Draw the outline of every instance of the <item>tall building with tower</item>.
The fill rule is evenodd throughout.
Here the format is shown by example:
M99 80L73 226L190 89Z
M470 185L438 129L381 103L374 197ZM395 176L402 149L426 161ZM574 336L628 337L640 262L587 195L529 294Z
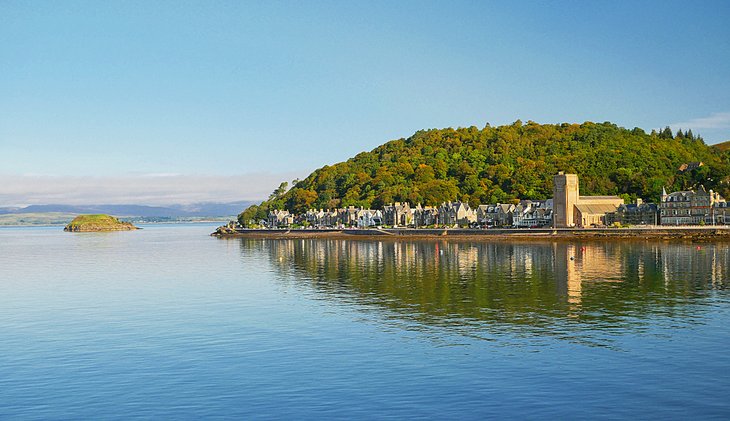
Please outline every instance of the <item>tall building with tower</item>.
M560 171L553 179L553 226L557 228L586 227L605 224L605 215L610 212L615 212L619 205L624 203L623 199L617 196L580 196L578 176L574 174L566 174Z

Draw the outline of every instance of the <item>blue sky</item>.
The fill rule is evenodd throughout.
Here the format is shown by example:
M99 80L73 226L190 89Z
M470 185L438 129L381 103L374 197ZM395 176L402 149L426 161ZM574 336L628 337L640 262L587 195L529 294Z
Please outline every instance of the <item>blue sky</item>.
M0 1L0 206L44 202L135 201L134 192L154 187L157 194L140 196L157 204L218 198L222 201L263 198L281 181L305 176L312 170L426 128L508 124L518 119L547 123L595 121L611 121L626 127L658 128L666 125L692 129L711 143L730 140L730 1L556 1L502 2L474 1L190 2L176 1L54 2ZM184 181L190 187L184 196L166 195L165 186L177 186ZM87 189L66 198L59 191L74 189L83 178Z

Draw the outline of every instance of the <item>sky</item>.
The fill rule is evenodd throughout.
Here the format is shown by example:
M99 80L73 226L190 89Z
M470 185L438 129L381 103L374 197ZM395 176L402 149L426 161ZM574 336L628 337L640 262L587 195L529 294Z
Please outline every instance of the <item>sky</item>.
M0 0L0 207L48 203L88 204L103 203L163 204L264 199L280 182L305 177L315 168L339 162L391 140L408 137L419 129L510 124L517 119L547 123L609 121L625 127L691 129L711 144L730 139L730 1L723 1L342 1L66 1L60 2Z

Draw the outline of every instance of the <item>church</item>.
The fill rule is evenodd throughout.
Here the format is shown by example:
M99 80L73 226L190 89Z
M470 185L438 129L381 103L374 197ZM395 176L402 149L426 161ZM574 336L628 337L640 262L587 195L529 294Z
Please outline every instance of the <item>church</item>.
M617 196L580 196L578 178L577 174L566 174L559 172L553 179L553 227L558 228L587 227L605 225L605 214L616 211L619 205L625 204L623 199Z

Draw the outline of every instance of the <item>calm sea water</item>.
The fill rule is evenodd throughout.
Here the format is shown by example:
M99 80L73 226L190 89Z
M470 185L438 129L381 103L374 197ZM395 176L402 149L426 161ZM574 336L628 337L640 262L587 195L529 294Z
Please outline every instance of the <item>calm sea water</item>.
M135 232L71 234L56 228L0 228L0 419L189 419L208 418L385 419L584 418L723 419L730 417L730 297L728 293L730 250L727 244L705 245L648 243L475 243L444 241L228 240L208 237L213 225L159 225Z

